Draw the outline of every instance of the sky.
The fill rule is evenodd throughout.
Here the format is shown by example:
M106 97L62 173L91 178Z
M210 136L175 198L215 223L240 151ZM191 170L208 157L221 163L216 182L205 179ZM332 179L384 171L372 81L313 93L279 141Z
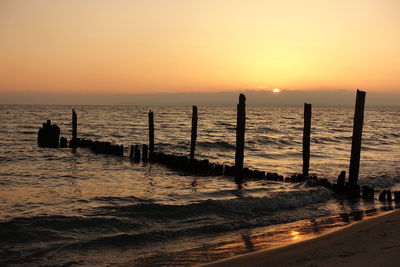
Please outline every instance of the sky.
M45 93L124 94L236 91L251 89L268 91L278 87L282 90L353 90L359 88L368 92L400 94L400 0L282 0L278 1L258 0L154 0L150 1L120 0L0 0L0 95Z

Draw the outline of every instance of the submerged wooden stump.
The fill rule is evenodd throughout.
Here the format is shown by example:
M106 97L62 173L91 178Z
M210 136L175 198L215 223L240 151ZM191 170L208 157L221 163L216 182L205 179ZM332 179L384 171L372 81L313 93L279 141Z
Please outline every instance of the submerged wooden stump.
M148 160L148 146L145 144L143 144L142 147L142 162L147 162Z
M368 186L363 186L362 189L362 198L367 200L371 200L374 199L374 189Z
M68 147L68 142L67 138L63 137L61 137L60 140L60 148L64 148Z
M141 153L139 145L135 145L134 154L134 161L136 162L140 162L141 154Z
M59 146L60 128L55 124L51 124L51 120L47 120L47 122L42 125L38 132L38 146L41 147L47 147L58 148Z
M132 161L134 157L134 145L131 145L130 148L130 153L129 157Z

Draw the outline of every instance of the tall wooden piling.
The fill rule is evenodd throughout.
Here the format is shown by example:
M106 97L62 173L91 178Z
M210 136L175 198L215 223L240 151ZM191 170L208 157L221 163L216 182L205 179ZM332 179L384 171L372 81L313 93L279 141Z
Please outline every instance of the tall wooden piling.
M311 126L312 108L311 104L304 103L304 119L303 140L303 168L302 172L304 177L308 177L309 173L310 152L310 140Z
M242 183L243 173L244 151L245 133L246 111L246 103L245 105L246 98L244 94L240 94L239 98L239 102L237 106L237 115L236 138L236 142L235 165L235 180L237 184L238 184Z
M77 132L77 115L74 109L72 109L72 137L69 143L69 147L73 148L77 148L79 141L78 143Z
M366 93L363 91L357 90L354 118L353 127L352 146L351 151L351 155L349 173L349 186L353 188L357 185L360 163L361 144L362 138L362 133L364 117L364 113L365 99Z
M194 159L196 142L197 138L197 127L198 117L197 110L197 106L193 106L192 109L192 123L191 136L190 155L190 163L192 163Z
M72 109L72 140L76 140L77 138L77 115L74 109Z
M149 160L152 161L153 161L154 157L154 116L152 111L150 110L148 114L149 126Z

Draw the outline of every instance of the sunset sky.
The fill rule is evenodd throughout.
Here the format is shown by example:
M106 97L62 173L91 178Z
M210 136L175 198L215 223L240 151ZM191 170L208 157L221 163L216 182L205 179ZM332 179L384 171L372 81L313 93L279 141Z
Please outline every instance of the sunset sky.
M305 89L318 90L360 88L367 91L400 93L400 1L396 0L285 0L275 1L248 0L244 1L226 0L145 0L141 1L77 0L64 1L58 0L0 0L0 92L80 92L111 93L178 92L206 92L251 89Z

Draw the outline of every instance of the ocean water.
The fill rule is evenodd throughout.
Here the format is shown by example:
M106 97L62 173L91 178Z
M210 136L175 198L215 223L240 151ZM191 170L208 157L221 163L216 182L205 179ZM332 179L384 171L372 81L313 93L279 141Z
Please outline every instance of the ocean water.
M147 111L154 110L156 151L188 155L190 143L191 107L101 106L41 106L1 105L0 112L0 265L44 266L105 265L151 266L158 265L188 265L200 262L206 262L259 249L270 248L316 235L323 231L372 215L382 210L396 208L395 204L359 200L353 201L338 199L327 189L319 187L308 188L304 184L267 181L247 181L240 190L231 177L212 177L191 175L173 170L158 164L133 163L129 161L127 148L132 144L148 144ZM247 107L245 167L288 176L302 171L302 107ZM390 188L397 191L400 181L400 108L366 107L359 185L371 185L377 190ZM351 144L353 108L313 108L310 173L335 182L340 171L348 169ZM196 157L217 163L234 165L236 111L236 107L199 107L199 118ZM125 145L124 157L94 154L86 148L68 149L37 148L37 130L49 118L61 128L61 136L71 137L71 108L78 113L78 137L107 141Z

